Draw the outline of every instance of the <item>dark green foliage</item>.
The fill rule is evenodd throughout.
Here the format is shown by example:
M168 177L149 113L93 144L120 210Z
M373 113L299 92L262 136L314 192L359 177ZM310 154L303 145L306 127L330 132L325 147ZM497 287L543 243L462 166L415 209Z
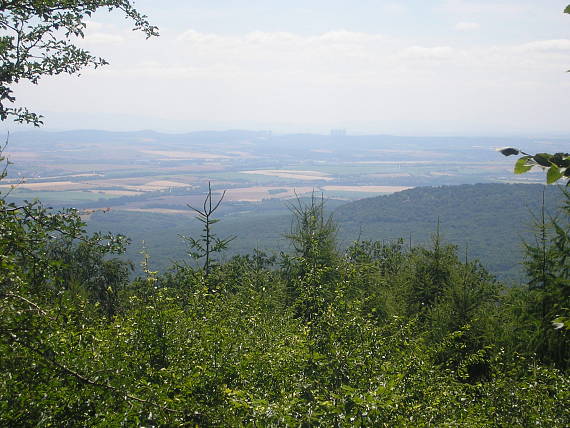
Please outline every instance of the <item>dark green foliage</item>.
M404 237L407 248L411 239L413 245L429 246L431 242L430 236L436 228L438 216L440 220L440 231L446 242L456 245L463 254L467 246L469 258L477 258L492 272L504 280L519 282L525 278L520 264L525 251L520 239L532 239L532 212L538 212L541 205L543 186L522 184L477 184L475 185L447 186L432 188L416 188L389 195L355 201L336 210L335 217L341 228L340 238L348 236L352 238L361 232L366 239L393 241L400 237ZM559 189L554 186L547 186L545 197L546 212L554 215L562 199Z
M336 246L336 228L331 217L326 215L323 197L319 199L313 194L307 204L298 198L290 208L293 214L293 222L291 228L291 233L285 236L292 242L294 252L292 256L283 255L282 268L287 285L290 303L295 309L295 314L306 322L316 321L326 309L328 304L335 298L335 288L338 277L337 261L338 257Z
M539 220L536 225L536 239L534 244L526 243L527 256L525 266L530 279L527 293L524 300L524 310L520 313L530 321L526 333L528 342L543 360L554 363L560 367L567 368L570 364L570 339L568 321L570 313L570 193L564 189L565 204L562 209L560 217L547 220L543 211Z
M234 237L223 239L219 238L212 230L213 225L220 221L217 219L213 219L212 216L219 207L225 195L225 190L217 202L213 204L211 184L209 182L207 195L204 201L202 209L197 209L188 204L188 207L197 213L196 219L203 225L202 234L199 238L195 238L188 236L182 236L189 246L189 254L194 260L204 259L203 269L206 277L208 277L212 269L215 265L215 261L213 258L214 253L219 253L226 249Z
M306 204L302 199L297 198L296 202L290 205L290 210L293 215L293 221L290 233L286 236L292 243L294 250L294 255L309 262L314 266L330 266L336 257L336 226L331 217L326 215L325 210L325 205L323 197L319 198L313 193L309 201Z
M127 288L132 267L132 263L116 258L108 259L109 249L104 246L94 245L93 239L75 242L71 239L67 238L50 244L47 250L47 257L57 261L61 264L57 274L61 280L61 286L65 289L81 288L86 292L90 301L101 308L111 319L117 312L121 292ZM124 250L120 248L116 250L120 253ZM93 238L98 239L98 235Z
M435 235L433 249L429 249L419 248L414 252L415 262L409 273L408 286L408 300L410 308L410 313L422 313L431 309L440 299L451 285L451 277L455 256L455 248L451 246L442 246L441 240L438 233Z

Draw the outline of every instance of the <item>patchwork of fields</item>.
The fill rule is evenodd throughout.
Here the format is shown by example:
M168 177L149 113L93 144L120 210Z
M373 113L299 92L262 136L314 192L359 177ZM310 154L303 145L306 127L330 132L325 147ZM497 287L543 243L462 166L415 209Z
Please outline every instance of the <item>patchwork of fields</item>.
M179 214L187 211L186 204L200 202L210 181L216 193L227 190L226 199L227 203L254 203L270 199L288 199L315 191L329 198L352 200L400 191L418 186L489 182L513 182L510 162L497 155L494 149L509 142L498 139L429 139L382 136L346 136L296 135L274 136L267 132L232 131L224 132L206 132L178 135L151 132L115 133L92 131L79 131L62 133L32 132L12 135L6 152L12 163L8 177L1 182L0 191L16 199L38 198L55 205L72 205L82 209L106 207L116 210ZM540 179L528 174L522 181L531 182Z

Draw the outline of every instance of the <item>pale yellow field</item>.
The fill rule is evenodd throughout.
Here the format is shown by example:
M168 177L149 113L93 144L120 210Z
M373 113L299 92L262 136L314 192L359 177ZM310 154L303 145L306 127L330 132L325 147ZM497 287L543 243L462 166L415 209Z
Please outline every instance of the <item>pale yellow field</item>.
M126 178L106 179L98 180L93 183L100 187L118 187L135 186L139 185L141 186L147 183L152 180L152 178L138 177L131 178Z
M62 176L46 176L40 177L45 180L49 180L65 178L72 178L93 177L102 177L103 175L104 174L92 173L83 173L79 174L74 174Z
M382 178L395 178L408 177L411 175L408 173L375 173L371 174L368 174L367 177Z
M144 187L146 188L167 189L171 187L187 187L190 185L189 184L181 182L176 181L160 180L156 180L158 181L152 181L145 183Z
M457 176L457 174L450 173L444 172L434 172L436 171L429 173L433 176Z
M475 168L484 170L497 171L505 171L512 172L512 166L508 165L486 165L488 166L483 166L467 167L472 169Z
M141 152L143 153L160 156L167 158L178 160L206 159L229 159L229 156L199 152L185 151L172 151L150 150L142 150Z
M187 187L191 186L190 182L194 177L181 177L185 181L163 180L154 180L147 178L133 178L117 179L99 180L92 184L98 187L120 187L125 190L142 192L146 191L165 190L174 187Z
M416 156L420 156L424 158L438 158L442 155L439 153L434 151L420 150L411 150L389 149L373 149L368 151L373 153L388 154L407 155Z
M165 167L161 168L161 171L170 172L181 172L188 173L192 172L215 171L222 171L226 169L222 164L218 163L214 163L210 162L211 163L207 163L200 165L190 165L170 167Z
M168 209L156 208L125 208L117 207L114 211L122 211L137 212L148 213L171 214L180 214L193 215L195 214L191 209L185 210Z
M144 192L133 191L127 190L92 190L88 191L91 193L95 193L108 195L113 196L137 196L143 194Z
M250 153L241 151L228 151L227 153L234 155L243 159L257 159L260 157Z
M31 179L33 180L41 178L42 180L55 180L65 178L72 178L95 177L102 177L104 174L88 173L82 174L76 174L61 176L52 176L32 177ZM22 181L26 181L25 177L23 178L6 178L1 181L4 183L19 183ZM48 181L44 181L45 184ZM27 184L33 184L32 182Z
M302 180L320 180L329 181L333 180L333 178L324 173L316 171L290 170L254 170L250 171L241 171L242 173L249 174L253 174L271 176L282 178L288 178Z
M193 187L189 184L175 182L161 181L152 181L147 183L134 185L119 185L125 189L125 190L139 192L146 192L163 190L167 190L174 187Z
M5 157L11 161L21 161L19 160L25 161L41 159L42 157L41 153L29 151L18 151L14 152L4 152L3 155Z
M86 190L96 188L97 186L87 183L81 183L66 181L62 181L60 182L52 182L30 183L26 183L26 182L16 185L16 188L20 189L37 190L67 191L72 190ZM0 185L0 188L8 188L12 187L12 185Z
M334 185L329 186L325 186L321 187L324 191L345 191L356 192L379 193L392 193L401 191L406 190L412 188L407 186L350 186Z
M41 177L43 180L52 180L64 178L80 178L85 177L104 176L101 174L90 174L86 173L84 174L77 174L61 176L49 176ZM3 184L14 183L19 183L26 179L21 177L19 178L6 178L2 179ZM33 179L40 178L40 177L35 177L31 178Z
M40 191L59 191L86 190L120 196L125 195L136 195L148 191L166 190L170 188L179 187L188 187L192 185L187 182L164 180L151 180L140 178L128 178L126 179L119 179L99 180L92 182L55 181L34 183L19 182L15 183L15 187L19 189L35 190ZM104 187L119 187L123 189L111 190L96 190ZM13 184L1 184L0 188L11 188ZM185 177L186 181L190 181L191 177Z
M240 188L227 190L225 199L229 201L236 201L253 202L260 201L263 199L276 198L285 199L294 197L296 195L301 195L312 191L313 187L295 187L297 188L289 187L288 188L282 187L269 187L260 186L256 187ZM279 189L283 189L287 191L273 194L268 193L271 190L276 190Z
M367 164L390 165L400 165L398 164L405 165L427 164L432 164L437 163L434 161L357 161L355 162L351 162L351 164L362 164L369 165Z

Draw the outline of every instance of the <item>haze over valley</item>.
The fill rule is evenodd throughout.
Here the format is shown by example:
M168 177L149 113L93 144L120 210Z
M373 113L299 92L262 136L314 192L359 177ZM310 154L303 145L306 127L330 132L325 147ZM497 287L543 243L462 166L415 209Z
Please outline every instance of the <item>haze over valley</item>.
M1 185L4 190L18 184L10 195L19 198L40 196L44 200L56 203L70 202L86 208L94 208L106 202L107 206L121 210L178 210L202 194L210 181L216 191L227 190L227 202L256 202L268 199L281 199L316 191L330 198L352 200L368 196L391 193L413 187L488 182L540 182L540 175L513 176L511 162L497 154L496 149L508 145L524 146L526 150L546 151L568 143L565 139L426 137L403 137L383 135L348 136L345 132L328 135L306 134L275 135L267 131L200 132L185 134L165 134L149 131L122 133L98 131L71 131L67 132L27 132L11 134L5 151L13 163Z

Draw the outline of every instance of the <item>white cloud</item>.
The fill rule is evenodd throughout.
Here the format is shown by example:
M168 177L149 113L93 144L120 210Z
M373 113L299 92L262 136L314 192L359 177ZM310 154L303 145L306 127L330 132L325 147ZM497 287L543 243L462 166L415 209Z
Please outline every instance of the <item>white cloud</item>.
M313 35L304 35L287 32L255 32L239 35L229 35L188 30L182 33L164 36L154 41L135 40L128 36L124 45L116 46L108 45L109 53L101 52L102 56L109 57L112 65L102 70L94 70L91 75L124 76L149 79L169 78L173 87L172 96L177 96L176 82L191 82L223 80L236 87L256 87L261 82L271 85L316 85L322 87L331 85L384 87L402 82L430 86L444 84L450 77L470 75L472 84L486 84L490 79L511 86L517 85L516 74L525 73L525 82L540 82L546 74L568 69L560 53L570 49L570 39L538 41L516 45L462 47L420 45L375 34L342 30ZM510 82L503 82L503 76L509 76ZM437 71L438 75L428 75Z
M504 1L499 2L495 1L491 2L485 2L474 0L445 0L443 8L449 12L464 16L483 15L481 14L494 15L510 15L527 13L532 7L531 2L525 1Z
M99 22L90 20L85 20L85 24L87 25L87 29L90 30L94 31L98 31L102 30L105 26L105 25Z
M455 25L455 29L459 31L474 31L479 29L480 28L480 24L475 22L460 22Z
M456 55L457 51L450 47L446 46L430 47L413 46L405 49L402 53L401 57L405 59L418 60L432 60L437 61L448 60L453 59Z
M570 51L570 39L557 39L553 40L547 40L530 42L522 45L520 47L521 50L531 52L566 52Z
M288 32L267 32L257 31L237 36L228 36L209 33L203 33L190 29L178 35L175 39L180 42L184 42L195 45L203 45L216 46L224 48L245 47L257 47L261 46L282 47L287 46L291 47L300 46L305 46L319 44L357 44L375 42L385 39L380 35L342 30L332 31L313 36L303 36Z
M206 43L214 43L226 41L231 40L231 38L218 35L210 33L202 33L192 29L190 29L182 33L177 36L177 40L182 42L197 43L195 44Z
M28 92L35 101L26 103L46 112L55 97L61 109L115 113L128 111L134 114L168 116L180 120L222 120L303 123L339 123L345 121L373 121L381 119L386 123L406 123L412 119L425 123L440 123L442 118L459 123L488 123L505 126L533 120L533 110L552 111L553 105L561 112L570 109L566 87L570 40L538 40L519 44L470 47L391 38L380 34L339 30L309 35L287 32L255 32L234 35L190 30L180 33L165 33L159 38L146 41L137 33L92 33L84 40L101 43L93 52L110 60L111 66L83 73L82 79L51 78ZM545 115L543 123L558 124L556 112L551 118Z
M94 33L90 33L86 39L84 43L92 45L113 44L120 44L125 42L125 38L119 34L98 32Z
M323 34L315 38L317 40L323 42L328 42L346 44L356 44L374 42L380 41L384 39L381 35L377 34L373 34L358 32L353 32L345 30L338 31L331 31Z
M381 6L384 11L391 14L395 14L399 15L407 13L409 10L408 6L398 2L390 2L388 3L383 3Z

